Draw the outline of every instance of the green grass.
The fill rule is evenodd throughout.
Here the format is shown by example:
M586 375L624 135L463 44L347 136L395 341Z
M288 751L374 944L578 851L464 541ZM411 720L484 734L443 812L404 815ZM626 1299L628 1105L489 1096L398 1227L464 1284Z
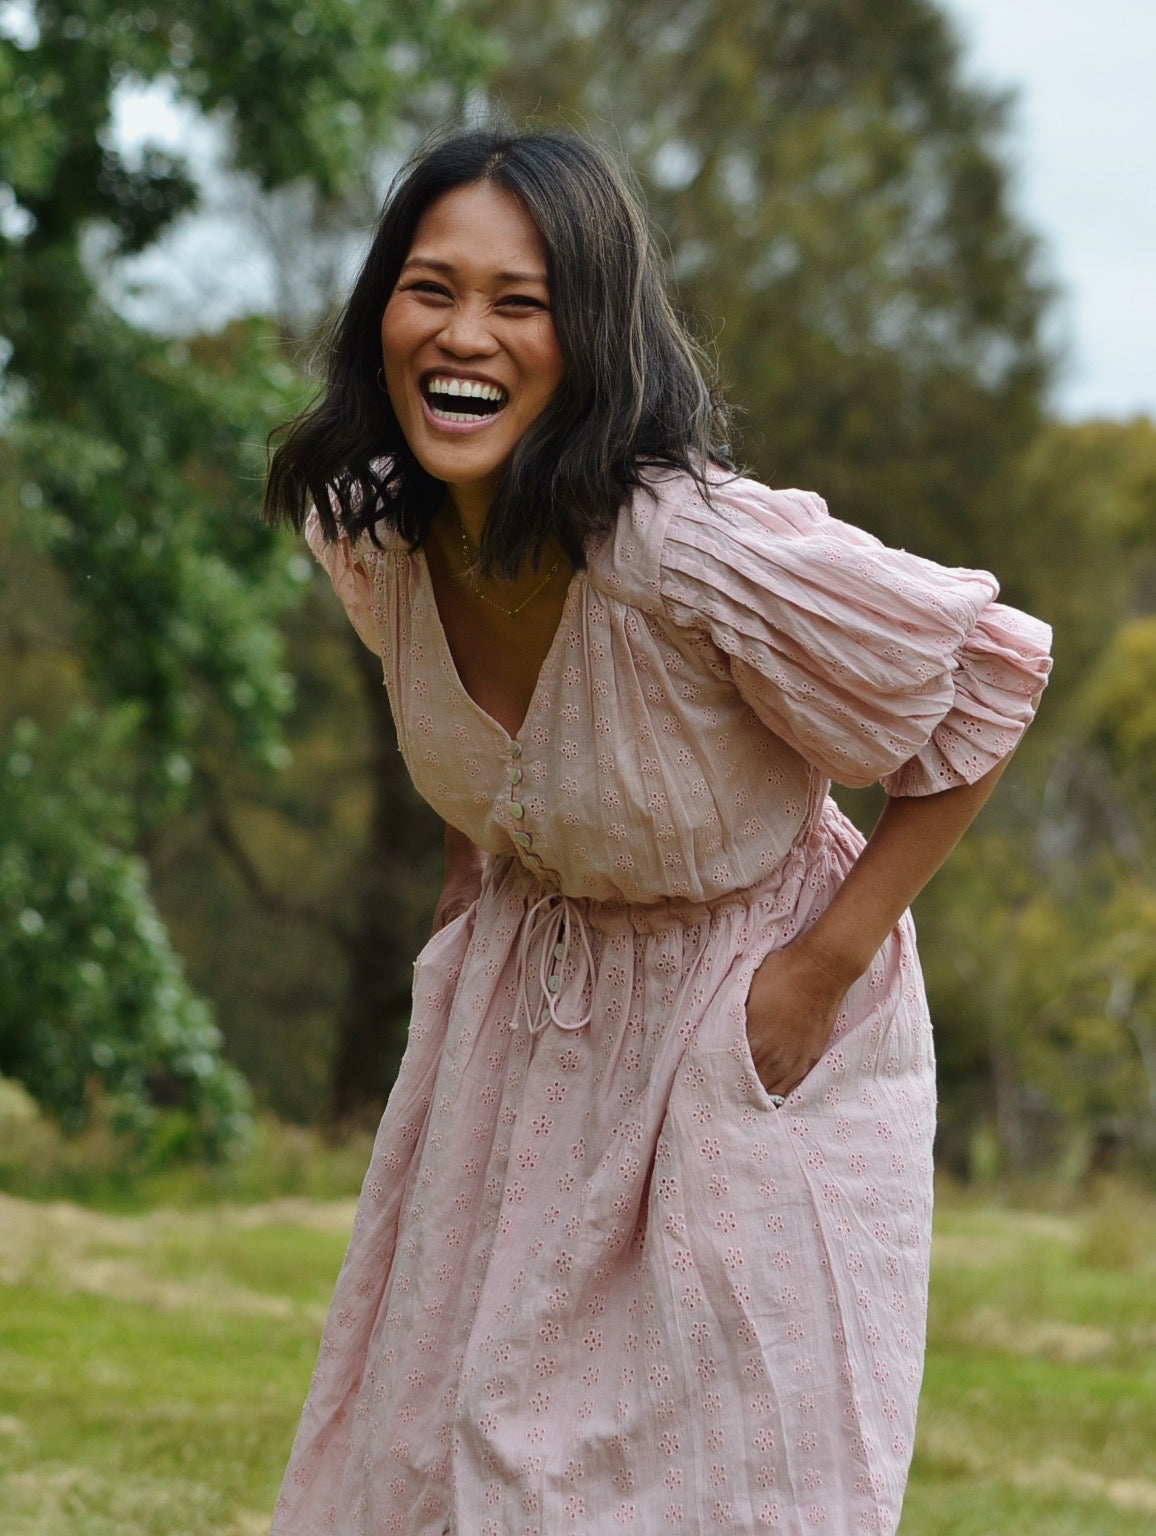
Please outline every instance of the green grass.
M0 1198L0 1527L9 1536L247 1536L265 1529L314 1357L319 1331L352 1216L352 1205L296 1201L179 1214L167 1209L132 1219L63 1205L40 1205Z
M1124 1190L1107 1187L1080 1212L1057 1215L1017 1208L942 1201L937 1215L928 1360L918 1442L901 1536L1141 1536L1156 1530L1156 1205Z
M128 1215L0 1197L0 1529L8 1536L257 1536L267 1525L352 1213L352 1204L301 1199ZM1058 1214L948 1197L938 1210L929 1358L917 1453L901 1536L1145 1536L1156 1527L1156 1202L1111 1189L1096 1203Z

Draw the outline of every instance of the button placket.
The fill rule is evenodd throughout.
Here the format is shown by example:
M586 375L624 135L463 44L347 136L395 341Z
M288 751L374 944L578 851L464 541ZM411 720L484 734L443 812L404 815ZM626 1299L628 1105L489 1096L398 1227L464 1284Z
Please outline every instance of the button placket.
M522 862L536 874L548 872L541 857L533 848L533 835L525 828L526 808L519 798L519 787L523 782L525 774L521 762L524 750L519 742L511 741L509 752L509 761L506 768L506 777L510 787L509 798L509 813L515 825L512 835L513 840L522 853Z
M518 788L523 778L523 771L519 762L522 755L521 743L512 740L510 747L510 762L507 767L507 778L510 784L509 803L511 817L519 825L513 833L514 842L525 851L531 849L533 842L532 835L520 825L525 819L525 809L518 797ZM527 854L528 858L537 856Z

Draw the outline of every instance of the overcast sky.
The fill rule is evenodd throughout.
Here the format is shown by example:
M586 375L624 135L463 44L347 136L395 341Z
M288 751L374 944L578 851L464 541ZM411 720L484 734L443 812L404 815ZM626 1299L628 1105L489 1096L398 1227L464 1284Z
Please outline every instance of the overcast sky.
M1067 294L1060 316L1071 356L1055 402L1065 416L1156 414L1156 0L947 0L946 8L958 18L968 45L968 73L986 82L1019 88L1013 145L1018 208L1047 241L1051 270Z
M1048 270L1065 295L1057 317L1070 359L1058 386L1055 405L1068 418L1156 412L1156 0L942 0L964 33L968 77L1019 92L1009 153L1016 170L1014 193L1017 209L1045 239ZM252 249L239 250L231 216L202 222L195 246L180 238L165 255L182 257L165 282L176 303L206 324L228 318L228 307L263 302L269 275ZM128 115L124 124L133 137L162 124L155 97ZM218 281L222 271L231 273L227 290Z

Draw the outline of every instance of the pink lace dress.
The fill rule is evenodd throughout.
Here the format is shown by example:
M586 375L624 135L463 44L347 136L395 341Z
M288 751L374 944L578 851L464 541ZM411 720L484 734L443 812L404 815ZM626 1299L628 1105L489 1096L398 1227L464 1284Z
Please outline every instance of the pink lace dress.
M762 1088L749 1057L743 1008L753 969L822 911L862 843L826 795L829 779L920 795L976 779L1012 748L1030 719L1048 670L1046 626L996 603L989 574L940 568L831 519L817 496L721 481L708 507L688 479L668 474L637 498L573 584L522 729L513 739L464 693L445 642L424 559L397 542L313 544L362 637L381 657L402 751L419 791L488 854L481 896L417 957L409 1046L380 1129L274 1522L275 1536L607 1536L610 1531L875 1536L895 1530L912 1446L922 1362L930 1227L934 1084L930 1029L910 921L903 920L850 993L824 1058L779 1109Z

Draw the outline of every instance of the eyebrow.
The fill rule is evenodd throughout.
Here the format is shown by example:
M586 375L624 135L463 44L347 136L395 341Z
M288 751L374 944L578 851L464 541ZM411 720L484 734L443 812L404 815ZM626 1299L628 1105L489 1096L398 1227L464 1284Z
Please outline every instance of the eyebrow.
M403 273L412 267L421 267L431 269L452 276L456 274L456 269L453 263L423 256L411 256L404 262L401 270ZM497 281L504 283L537 283L548 287L548 279L545 272L513 271L503 271L495 274Z

